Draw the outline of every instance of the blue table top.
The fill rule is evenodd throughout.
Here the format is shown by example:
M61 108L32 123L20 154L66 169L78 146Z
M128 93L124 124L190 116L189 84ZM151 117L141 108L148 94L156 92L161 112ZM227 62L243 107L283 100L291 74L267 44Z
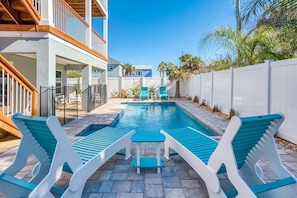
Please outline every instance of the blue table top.
M131 136L131 141L134 142L164 142L165 140L165 136L161 133L145 133L147 134L141 133L136 133Z

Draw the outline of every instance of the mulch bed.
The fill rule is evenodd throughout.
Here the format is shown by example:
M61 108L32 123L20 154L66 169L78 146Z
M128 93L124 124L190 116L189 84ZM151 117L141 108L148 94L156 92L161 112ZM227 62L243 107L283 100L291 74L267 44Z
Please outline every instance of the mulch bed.
M297 152L297 144L295 144L286 140L283 139L279 137L275 137L276 144L277 143L281 145L285 148L288 148L289 149ZM199 107L211 112L215 113L216 114L225 119L229 119L229 115L225 114L221 112L213 112L213 111L210 107L201 105L202 104L196 103Z

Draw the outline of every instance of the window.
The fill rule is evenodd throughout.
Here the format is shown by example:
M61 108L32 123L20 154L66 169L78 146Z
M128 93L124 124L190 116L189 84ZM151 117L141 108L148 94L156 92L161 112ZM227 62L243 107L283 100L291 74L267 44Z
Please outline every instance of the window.
M108 67L108 71L112 71L114 69L114 65L109 65Z
M137 72L136 70L136 76L142 76L142 71L138 70Z

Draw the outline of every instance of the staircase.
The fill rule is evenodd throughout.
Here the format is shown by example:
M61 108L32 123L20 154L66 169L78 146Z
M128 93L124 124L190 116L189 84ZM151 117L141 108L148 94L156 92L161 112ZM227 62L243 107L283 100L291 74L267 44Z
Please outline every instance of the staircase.
M10 118L14 113L19 112L28 115L37 115L38 111L38 91L21 73L2 56L0 54L0 116L0 129L10 133L18 137L21 137L21 133L18 130Z

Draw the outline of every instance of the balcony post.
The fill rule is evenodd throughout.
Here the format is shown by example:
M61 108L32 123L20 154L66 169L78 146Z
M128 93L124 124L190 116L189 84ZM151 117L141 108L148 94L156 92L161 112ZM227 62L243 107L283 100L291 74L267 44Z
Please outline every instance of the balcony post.
M86 20L85 18L86 22L90 25L87 27L86 34L86 45L90 48L92 48L92 1L90 0L85 0L85 12Z
M57 0L41 0L41 25L45 25L54 26L53 17L53 1L59 1Z
M103 26L104 24L103 29L103 37L106 42L108 39L108 15L106 18L105 17L103 22L104 22ZM108 56L108 44L106 43L105 48L105 52L107 58Z

